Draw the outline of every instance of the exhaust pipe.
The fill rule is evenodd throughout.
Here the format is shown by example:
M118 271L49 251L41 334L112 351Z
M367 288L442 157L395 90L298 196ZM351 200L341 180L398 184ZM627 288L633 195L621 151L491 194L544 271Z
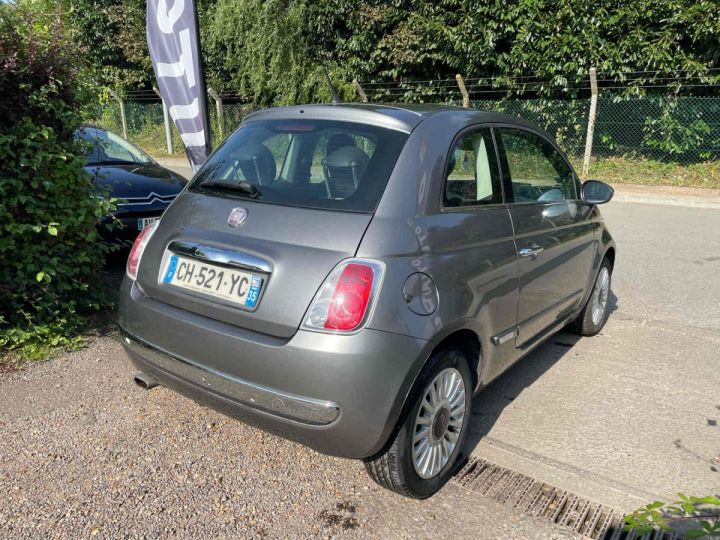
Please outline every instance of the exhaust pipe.
M139 372L134 375L134 380L137 385L146 390L149 390L159 385L158 381L154 378L142 372Z

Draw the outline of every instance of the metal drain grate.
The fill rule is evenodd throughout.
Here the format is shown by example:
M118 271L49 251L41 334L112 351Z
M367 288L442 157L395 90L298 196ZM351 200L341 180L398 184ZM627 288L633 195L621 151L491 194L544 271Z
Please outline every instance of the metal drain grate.
M550 521L558 525L572 530L586 537L596 540L679 540L679 536L659 530L649 534L640 536L622 530L622 515L611 508L595 503L522 474L499 466L483 459L471 457L467 464L456 474L454 481L467 488L536 517Z

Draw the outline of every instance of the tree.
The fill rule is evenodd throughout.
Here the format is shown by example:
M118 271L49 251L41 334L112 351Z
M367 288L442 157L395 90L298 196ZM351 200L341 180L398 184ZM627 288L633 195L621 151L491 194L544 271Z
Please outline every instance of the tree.
M204 57L208 68L208 80L217 88L239 93L261 105L328 99L320 65L329 68L335 81L349 83L354 77L363 80L435 80L452 78L458 71L468 78L498 78L507 84L521 77L534 77L548 83L540 89L542 93L564 92L577 81L586 79L589 67L594 65L607 80L622 80L628 72L680 73L710 77L708 69L720 67L720 22L717 0L599 0L591 3L584 0L396 0L389 2L378 0L200 0L198 4ZM69 3L92 62L104 68L105 79L116 85L149 88L153 78L145 46L143 0L62 0ZM656 75L648 73L640 80L652 80Z
M76 41L84 50L87 61L95 67L102 83L117 89L148 88L152 85L153 77L152 66L149 58L145 34L145 0L63 0L68 14L68 19L72 24Z
M297 103L330 98L330 93L325 83L323 72L323 65L336 75L339 70L332 61L330 52L319 46L319 36L315 34L310 14L310 3L306 0L245 0L241 2L234 0L218 0L202 35L208 70L208 80L217 88L238 92L260 105ZM325 34L323 44L328 47L332 46L333 36Z

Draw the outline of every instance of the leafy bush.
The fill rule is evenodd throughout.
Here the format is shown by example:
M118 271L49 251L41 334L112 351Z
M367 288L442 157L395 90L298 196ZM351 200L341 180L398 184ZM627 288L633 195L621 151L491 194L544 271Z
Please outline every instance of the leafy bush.
M661 501L656 501L638 509L632 513L624 517L624 530L633 532L637 535L648 535L657 529L666 531L683 530L685 539L700 538L720 538L720 498L714 496L696 497L678 493L678 500L671 504L667 504Z
M44 16L41 2L0 5L0 114L0 266L0 346L9 349L23 348L35 356L41 354L42 346L66 346L76 344L74 333L81 322L80 315L107 305L107 297L98 286L98 277L106 249L98 242L97 221L111 210L111 201L97 196L88 175L83 170L85 148L72 137L80 123L83 110L93 100L92 87L78 60L80 53L64 33L59 14Z
M700 117L697 111L682 109L678 110L678 100L670 98L665 105L660 116L645 119L645 127L646 143L649 147L659 150L671 158L676 159L683 156L693 160L706 159L711 157L711 153L702 151L706 140L713 129Z

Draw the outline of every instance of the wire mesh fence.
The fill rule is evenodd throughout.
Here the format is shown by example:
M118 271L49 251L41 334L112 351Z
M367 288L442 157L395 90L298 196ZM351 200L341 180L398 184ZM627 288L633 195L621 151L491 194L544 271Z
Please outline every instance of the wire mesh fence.
M647 160L684 165L720 161L720 85L715 81L704 84L682 79L683 86L674 86L664 78L644 86L632 86L631 82L645 79L635 78L623 84L612 81L600 88L592 144L592 161L613 158ZM559 81L540 81L529 78L515 80L505 86L496 81L472 79L466 81L470 107L521 117L540 126L553 135L564 150L576 162L582 158L585 146L590 107L589 84L577 83L574 87L561 79L566 87L559 97L541 97L541 93ZM362 83L362 87L370 102L427 103L461 106L463 96L455 79L437 80ZM162 105L156 95L147 92L127 95L125 105L129 139L154 153L166 153ZM224 94L222 135L227 136L253 108L241 100L237 94ZM111 100L103 110L98 124L121 133L119 105ZM215 143L219 142L221 130L213 100L209 98L210 121ZM173 149L179 155L183 153L179 137L173 125ZM684 95L679 89L691 87L693 95Z
M609 83L600 89L592 145L593 158L621 157L635 159L647 159L686 165L701 162L720 160L720 86L714 82L701 84L692 79L681 77L656 77L649 83L643 78L635 77L622 84L610 79L600 79L600 83ZM549 90L554 81L515 80L508 84L498 84L497 80L468 79L465 83L471 107L520 117L537 124L553 135L569 156L579 158L584 152L590 105L589 83L572 86L563 80L565 97L537 97L540 92ZM462 104L462 96L456 80L366 83L362 85L370 101L382 102ZM705 95L681 95L678 90L688 90Z
M617 156L640 157L683 164L720 160L720 97L696 96L605 97L601 94L598 100L598 109L593 144L593 153L597 158Z
M167 149L162 102L157 98L150 97L141 100L135 99L129 99L123 100L127 127L127 139L154 155L167 155ZM254 109L252 105L240 102L223 103L223 124L221 129L216 107L212 106L214 102L210 99L208 105L209 121L215 145L235 129L246 115ZM119 134L123 134L120 106L117 101L111 100L104 104L98 117L95 122L103 127ZM172 155L184 156L184 150L179 134L171 121Z

